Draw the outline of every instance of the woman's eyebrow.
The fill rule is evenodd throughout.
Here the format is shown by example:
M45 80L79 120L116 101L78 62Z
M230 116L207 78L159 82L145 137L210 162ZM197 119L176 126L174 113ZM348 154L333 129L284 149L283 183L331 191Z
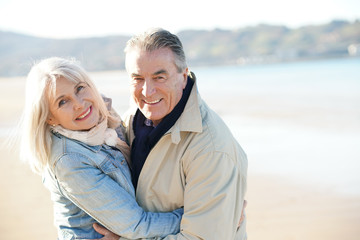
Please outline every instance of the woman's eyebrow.
M60 96L56 98L53 102L53 104L56 104L59 100L65 96L66 95L60 95Z

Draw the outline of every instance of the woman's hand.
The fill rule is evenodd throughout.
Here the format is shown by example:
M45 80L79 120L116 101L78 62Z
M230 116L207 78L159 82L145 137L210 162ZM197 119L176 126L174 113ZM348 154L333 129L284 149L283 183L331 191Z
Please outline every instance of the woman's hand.
M245 199L244 201L242 211L240 220L238 226L239 228L242 223L245 217L245 215L244 211L247 205L247 201Z
M103 227L96 223L94 223L93 226L96 232L100 233L101 234L105 236L100 239L96 239L99 240L119 240L120 238L121 237L113 233L107 229Z
M104 235L104 237L100 239L95 239L98 240L119 240L120 238L121 237L113 233L107 229L103 227L96 223L94 223L93 226L96 232L100 233L100 234ZM245 199L244 201L243 207L242 209L241 218L239 222L238 227L240 227L240 226L243 221L245 217L244 211L247 205L247 201Z

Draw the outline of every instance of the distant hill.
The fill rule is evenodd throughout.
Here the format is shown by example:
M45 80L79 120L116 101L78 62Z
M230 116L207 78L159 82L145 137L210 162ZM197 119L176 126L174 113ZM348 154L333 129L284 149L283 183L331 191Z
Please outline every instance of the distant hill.
M96 71L118 69L124 65L124 55L123 50L127 40L129 39L129 36L116 36L96 38L62 39L63 40L40 38L29 36L8 32L0 32L0 76L26 75L30 69L34 61L48 57L54 56L69 57L74 57L82 62L83 66L90 71Z
M308 26L292 29L283 26L261 25L231 30L214 29L210 31L198 30L190 30L177 33L183 43L189 66L233 64L246 64L302 60L307 59L345 57L349 56L348 48L351 44L358 47L360 42L360 20L352 22L337 20L324 25ZM124 69L124 55L123 50L127 40L132 36L115 36L91 38L67 39L53 39L41 38L9 32L0 31L0 76L9 76L26 75L34 61L51 56L74 57L81 61L84 67L89 71L96 71Z

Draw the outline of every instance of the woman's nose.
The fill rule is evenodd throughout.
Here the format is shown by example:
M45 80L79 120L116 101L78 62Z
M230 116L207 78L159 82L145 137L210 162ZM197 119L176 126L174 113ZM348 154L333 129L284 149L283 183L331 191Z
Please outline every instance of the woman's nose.
M80 109L84 107L84 103L83 99L78 97L74 97L73 104L74 102L73 106L74 104L74 109Z

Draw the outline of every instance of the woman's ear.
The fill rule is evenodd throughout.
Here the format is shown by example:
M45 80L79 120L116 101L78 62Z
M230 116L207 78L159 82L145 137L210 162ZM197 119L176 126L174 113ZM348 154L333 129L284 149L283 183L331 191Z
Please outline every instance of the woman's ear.
M54 124L52 119L48 118L50 119L46 119L48 120L46 121L48 125L56 126L54 125L56 124Z
M57 121L55 121L55 119L51 116L50 115L46 121L47 123L48 124L52 126L54 126L58 125Z

